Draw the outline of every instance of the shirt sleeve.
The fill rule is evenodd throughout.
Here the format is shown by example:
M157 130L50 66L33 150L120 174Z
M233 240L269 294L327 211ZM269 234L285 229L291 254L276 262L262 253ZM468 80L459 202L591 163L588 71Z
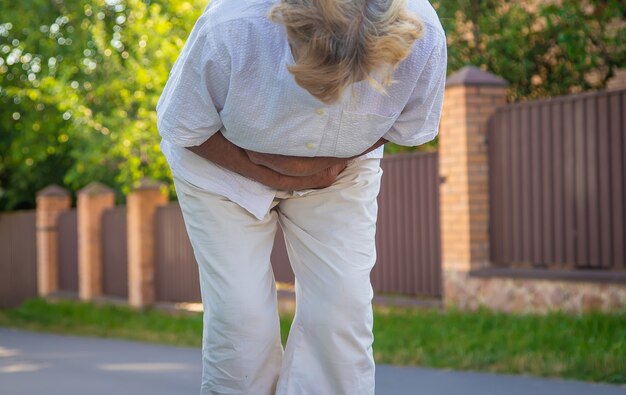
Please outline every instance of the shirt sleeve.
M408 101L406 105L392 127L383 138L391 142L404 146L415 146L423 144L434 139L438 133L440 119L442 109L447 67L447 50L445 36L442 34L435 44L423 69L418 78Z
M226 49L216 41L216 34L197 24L190 35L171 71L161 96L156 106L158 131L163 139L175 145L184 147L200 145L220 129L223 125L219 114L224 105L228 91L230 75L230 58Z

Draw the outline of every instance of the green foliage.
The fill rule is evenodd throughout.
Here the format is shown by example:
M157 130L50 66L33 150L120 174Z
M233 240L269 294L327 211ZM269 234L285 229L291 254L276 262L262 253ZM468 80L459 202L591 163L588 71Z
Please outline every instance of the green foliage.
M504 78L510 83L508 95L510 101L516 101L569 94L584 91L602 89L613 75L616 68L626 66L626 6L623 0L594 1L590 0L534 1L472 0L434 0L432 5L436 8L448 37L449 73L458 70L466 65L474 65ZM412 150L387 143L386 151L390 153ZM418 149L435 149L437 145L436 140Z
M205 6L205 1L163 1L119 0L95 1L34 0L19 2L0 0L0 7L3 11L0 23L0 210L33 206L35 192L51 183L61 184L74 191L97 179L117 190L120 200L143 176L169 182L169 170L159 150L155 106L170 69L191 27Z
M173 63L195 21L206 5L207 0L26 0L22 1L0 0L0 182L0 210L33 207L36 191L54 182L75 191L95 179L117 190L119 201L143 177L166 181L173 196L168 167L158 147L155 106ZM524 2L496 0L437 0L435 4L447 32L449 44L449 72L472 63L511 81L510 100L558 95L574 91L602 88L617 66L625 64L626 30L624 26L625 7L620 0L540 2L531 10ZM393 153L410 149L387 144L387 152ZM436 140L420 148L435 149Z
M574 92L603 88L617 67L626 66L626 7L623 1L617 0L596 1L590 0L532 1L472 0L436 0L433 5L438 11L447 34L449 55L449 71L457 70L466 65L471 64L501 76L510 82L509 96L512 101L568 94Z

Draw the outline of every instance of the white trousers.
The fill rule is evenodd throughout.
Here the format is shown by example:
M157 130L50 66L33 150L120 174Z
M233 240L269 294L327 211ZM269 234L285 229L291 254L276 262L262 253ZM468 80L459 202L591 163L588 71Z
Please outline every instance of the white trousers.
M381 176L380 159L352 160L332 186L317 190L308 190L301 194L293 192L279 192L270 211L263 220L259 220L230 200L197 187L180 178L175 178L175 185L187 229L199 267L201 294L204 309L202 353L203 368L201 394L294 395L374 395L374 383L372 291L369 274L376 260L375 239L377 204ZM280 339L276 291L270 256L278 223L282 227L291 264L295 274L296 312L284 352Z

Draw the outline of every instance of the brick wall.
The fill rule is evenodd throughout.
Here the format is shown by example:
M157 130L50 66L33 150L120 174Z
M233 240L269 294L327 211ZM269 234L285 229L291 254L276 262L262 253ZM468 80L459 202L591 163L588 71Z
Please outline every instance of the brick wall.
M489 242L489 174L487 144L487 127L490 118L499 106L505 105L506 82L495 76L472 67L467 67L449 77L446 89L439 141L439 165L442 182L440 191L443 289L445 306L454 306L464 309L474 309L481 306L503 311L526 312L544 312L554 310L577 312L596 309L605 310L623 310L626 306L626 288L623 283L613 282L576 281L540 278L513 278L513 273L500 270L498 275L483 275L491 269Z

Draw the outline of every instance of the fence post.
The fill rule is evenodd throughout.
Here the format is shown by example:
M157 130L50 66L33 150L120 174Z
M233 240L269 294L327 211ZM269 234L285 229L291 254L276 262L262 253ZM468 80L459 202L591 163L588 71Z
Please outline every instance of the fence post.
M156 211L158 207L167 203L167 197L160 183L143 180L138 188L129 194L127 198L128 265L128 301L130 306L140 308L152 304L155 300L155 239L155 232L154 228Z
M113 190L100 183L93 182L77 192L78 244L78 266L79 298L83 300L91 300L102 295L102 216L105 210L115 206L115 195Z
M458 305L464 293L460 291L469 271L489 266L489 210L487 134L487 122L497 107L505 104L507 82L498 77L474 67L465 67L448 78L446 88L439 140L439 166L442 182L440 191L442 262L444 305Z
M71 205L71 201L69 192L63 188L56 185L51 185L38 192L36 198L36 223L37 245L37 273L38 295L45 296L57 291L59 286L58 235L58 219L60 214L64 211L69 209Z

